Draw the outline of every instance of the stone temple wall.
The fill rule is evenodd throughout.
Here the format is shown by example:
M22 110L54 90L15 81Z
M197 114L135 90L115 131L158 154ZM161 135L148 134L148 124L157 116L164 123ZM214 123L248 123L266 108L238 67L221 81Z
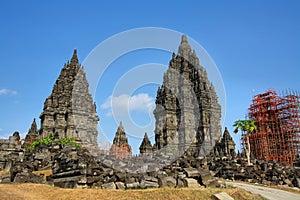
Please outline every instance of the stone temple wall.
M23 150L21 148L21 144L19 138L16 136L15 135L16 131L13 136L10 136L9 139L0 139L0 171L3 170L9 171L11 167L12 167L14 162L23 160L24 156Z

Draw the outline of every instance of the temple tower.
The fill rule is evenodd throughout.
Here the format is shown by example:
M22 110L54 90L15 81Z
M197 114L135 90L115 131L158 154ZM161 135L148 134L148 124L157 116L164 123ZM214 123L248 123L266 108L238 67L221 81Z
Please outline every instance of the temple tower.
M154 150L158 150L171 147L173 152L174 148L180 153L186 152L191 155L197 156L201 154L208 154L221 135L221 127L220 123L221 117L221 107L218 102L218 98L213 85L209 80L205 69L200 64L200 62L194 50L192 50L184 34L178 49L178 54L173 53L172 58L169 63L169 67L165 73L163 78L163 82L162 86L158 88L156 100L156 107L154 111L154 115L156 120L155 131L155 141Z
M132 149L128 142L124 127L123 126L121 121L116 132L111 149L110 150L110 154L122 159L124 158L128 158L132 157Z
M88 89L88 84L83 67L79 64L76 50L75 49L70 62L64 65L58 78L55 83L51 94L45 101L43 111L40 116L41 124L40 133L41 137L45 137L53 133L58 133L60 138L71 137L75 137L80 139L84 145L93 145L97 146L97 135L98 137L97 124L99 119L96 113L96 106Z
M221 156L219 157L226 156L234 156L235 154L235 143L230 134L226 126L222 138L221 136L219 140L216 144L214 148L214 152L215 156Z
M25 140L23 146L25 146L25 147L29 145L36 139L39 137L38 130L36 122L36 121L35 117L28 132L25 137Z
M140 150L140 154L148 154L153 152L153 151L152 147L153 148L149 139L147 133L145 133L143 140L139 148Z

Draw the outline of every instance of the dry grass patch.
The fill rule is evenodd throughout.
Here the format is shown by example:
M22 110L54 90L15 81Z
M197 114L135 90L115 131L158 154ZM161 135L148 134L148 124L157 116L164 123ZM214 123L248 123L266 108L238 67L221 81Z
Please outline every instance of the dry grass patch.
M192 200L195 199L211 199L212 194L220 192L225 192L232 196L235 199L243 200L250 199L255 199L260 200L265 199L257 195L254 195L241 189L235 188L227 188L223 189L219 188L203 188L195 189L183 188L179 189L161 188L156 189L136 190L112 190L90 189L65 189L54 187L48 185L36 184L0 184L0 199L7 199L11 200L28 199L50 200L51 199L64 200L95 199L110 199L124 200L131 199L147 199L162 200L173 199L171 200L188 199Z

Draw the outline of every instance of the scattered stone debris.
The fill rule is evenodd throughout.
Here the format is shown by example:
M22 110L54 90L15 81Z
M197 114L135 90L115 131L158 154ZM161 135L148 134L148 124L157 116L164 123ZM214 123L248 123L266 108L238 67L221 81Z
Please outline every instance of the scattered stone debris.
M220 192L220 193L213 194L212 197L213 199L218 200L234 200L231 196L224 192Z
M252 159L253 166L247 166L247 161L245 157L240 154L220 157L215 156L213 152L206 157L194 157L190 155L184 155L172 162L167 154L152 154L145 156L141 155L125 159L121 159L112 155L100 154L96 156L92 155L86 148L78 148L71 146L66 146L59 144L56 140L50 147L42 146L30 151L25 151L17 140L15 136L11 136L9 140L1 140L0 151L0 158L1 170L6 170L10 173L3 175L0 179L1 183L22 182L44 183L43 176L37 176L31 172L34 171L52 169L52 176L47 176L47 183L55 186L67 188L83 187L92 188L115 189L127 189L169 187L223 187L215 177L231 180L238 180L253 183L257 183L265 185L286 185L292 187L299 187L300 183L300 167L284 167L273 161L261 161Z

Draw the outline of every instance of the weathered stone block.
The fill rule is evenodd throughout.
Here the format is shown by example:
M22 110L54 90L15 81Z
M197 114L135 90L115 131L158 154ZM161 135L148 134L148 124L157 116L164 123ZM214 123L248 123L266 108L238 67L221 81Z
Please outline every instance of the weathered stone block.
M126 189L136 189L140 188L140 186L139 182L135 182L133 183L126 183L125 186L126 184Z
M140 188L144 189L147 188L158 188L159 186L158 182L154 182L150 181L142 180L140 184Z
M201 179L199 179L199 181L201 184L202 185L207 185L209 180L213 179L212 178L210 171L205 169L200 168L198 169L200 174Z
M185 185L182 179L177 179L176 189L177 188L181 188L185 187Z
M291 187L293 187L293 184L291 180L287 179L286 179L284 180L283 180L285 184L286 184Z
M114 182L109 182L111 183L106 183L102 185L102 189L107 189L111 190L116 189L116 186Z
M231 196L224 192L219 192L221 193L213 194L212 197L213 199L218 200L234 200Z
M296 187L300 188L300 178L294 178L292 182L293 182L294 187Z
M11 182L11 178L10 174L6 174L2 176L0 180L2 184L3 183L10 183Z
M149 176L145 176L144 179L147 181L154 182L158 182L158 179L154 177Z
M176 187L176 183L177 183L176 179L175 179L172 177L160 177L162 178L158 178L158 181L159 187L168 187L172 188Z
M122 182L116 182L115 184L117 189L123 189L121 190L125 189L125 184Z
M200 186L197 180L193 178L184 178L183 180L185 187L194 188L199 188Z
M185 172L188 178L190 178L199 177L200 175L200 173L198 169L194 168L184 168L184 172Z
M218 182L217 178L212 178L214 179L211 179L207 181L205 186L210 187L219 187L220 185Z

